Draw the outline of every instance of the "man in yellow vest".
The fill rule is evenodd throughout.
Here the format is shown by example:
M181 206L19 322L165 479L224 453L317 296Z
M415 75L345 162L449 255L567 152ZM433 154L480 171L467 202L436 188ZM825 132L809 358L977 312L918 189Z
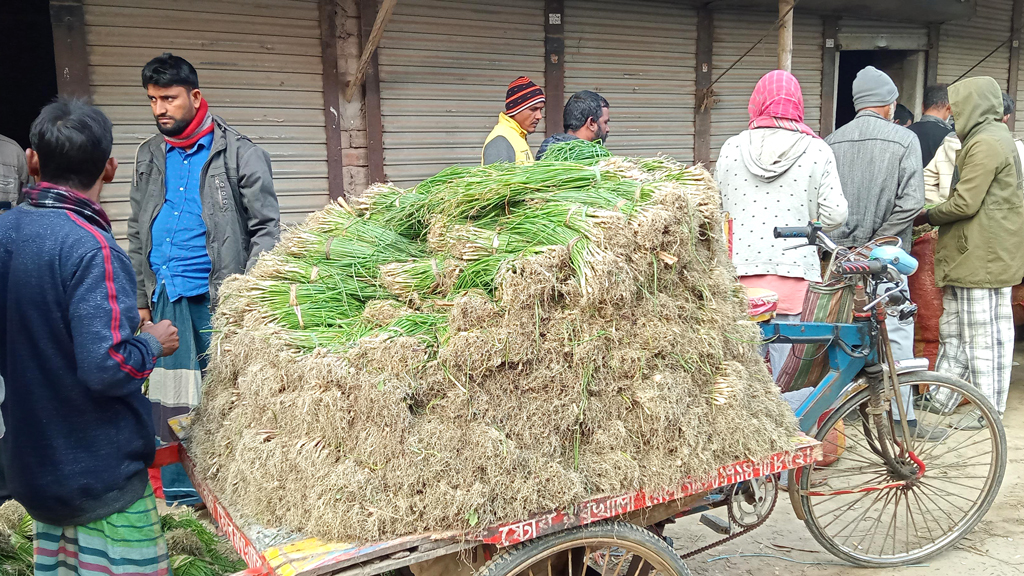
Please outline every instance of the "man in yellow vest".
M520 164L531 163L534 159L526 139L528 135L534 133L543 116L543 110L545 106L545 97L542 89L525 76L520 76L509 85L506 95L505 111L499 115L498 123L487 137L482 152L482 165L504 162Z

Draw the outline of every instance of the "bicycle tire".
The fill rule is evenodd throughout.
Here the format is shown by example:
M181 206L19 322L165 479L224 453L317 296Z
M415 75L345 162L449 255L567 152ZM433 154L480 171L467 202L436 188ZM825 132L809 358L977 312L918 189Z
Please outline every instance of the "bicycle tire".
M972 508L957 522L951 516L952 528L942 534L929 545L902 555L895 555L896 530L893 537L893 556L885 556L884 536L880 556L854 552L848 545L841 545L819 525L810 496L803 494L810 489L814 464L801 469L799 484L801 490L800 503L806 519L805 523L815 540L834 556L856 565L869 568L892 567L918 563L948 550L974 529L990 508L997 495L1005 472L1007 450L1005 432L993 406L976 388L961 380L935 372L921 371L902 375L898 379L899 388L927 384L950 388L960 394L976 407L988 424L989 437L992 441L993 454L984 485ZM858 392L837 407L817 431L815 438L821 441L853 409L867 402L870 392L866 389ZM984 466L985 464L960 464L944 465L938 468L962 468L966 466ZM897 496L892 525L896 527L899 514L899 496ZM906 536L909 548L911 523L905 522ZM923 448L922 455L928 450L929 443L919 440L917 444ZM912 496L908 495L905 502L908 509L912 509ZM925 472L919 477L923 479L928 477L928 463L925 461ZM871 503L861 516L866 516L875 504ZM915 522L913 526L918 538L921 531ZM953 431L964 432L953 426L947 436ZM896 488L907 494L906 488ZM931 519L942 518L933 514ZM875 472L862 472L866 476ZM912 520L912 514L908 513L907 518ZM918 499L919 512L922 507Z
M522 543L504 550L477 571L475 576L517 576L527 574L526 570L545 559L569 550L600 545L623 548L635 554L641 551L645 553L642 557L648 562L656 558L668 572L661 572L669 576L690 576L690 572L681 558L666 542L647 529L626 522L606 521L563 531ZM623 568L630 571L630 565L619 564L615 573L608 572L607 576L620 573ZM640 565L632 570L639 571Z

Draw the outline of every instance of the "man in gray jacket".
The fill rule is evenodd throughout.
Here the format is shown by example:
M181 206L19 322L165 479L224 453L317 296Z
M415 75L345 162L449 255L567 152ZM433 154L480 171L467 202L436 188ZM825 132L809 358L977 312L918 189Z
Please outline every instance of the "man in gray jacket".
M913 223L924 204L924 185L921 149L917 136L911 131L892 122L899 93L897 87L887 75L874 67L868 66L859 72L853 84L853 100L858 112L854 120L832 133L826 140L834 152L839 176L849 207L847 222L832 234L833 240L841 246L858 247L880 237L895 236L900 238L905 249L910 250ZM893 319L886 322L895 361L914 358L914 328L912 323L903 325ZM908 411L908 423L914 436L931 440L941 439L946 431L938 429L930 430L917 426L909 396L904 398Z
M25 152L17 142L0 134L0 213L10 209L22 199L22 190L29 184L29 177Z
M869 66L859 72L853 84L854 104L858 112L854 120L829 135L825 140L833 148L843 191L849 203L849 216L846 224L833 233L833 239L842 246L859 246L881 236L896 236L902 239L904 247L909 249L913 222L924 204L924 187L921 148L914 132L892 123L898 92L897 87L884 72Z
M254 265L260 253L272 248L280 237L279 207L273 184L269 154L211 113L200 91L197 72L188 61L167 53L151 60L142 70L142 79L160 134L145 141L138 147L130 199L132 212L128 225L129 253L137 279L137 304L143 321L171 320L179 329L180 347L176 354L160 360L150 378L149 391L158 440L171 440L167 419L187 413L200 402L201 374L210 340L211 309L221 283L229 275L243 273ZM168 503L191 504L200 502L179 465L162 470L163 489Z

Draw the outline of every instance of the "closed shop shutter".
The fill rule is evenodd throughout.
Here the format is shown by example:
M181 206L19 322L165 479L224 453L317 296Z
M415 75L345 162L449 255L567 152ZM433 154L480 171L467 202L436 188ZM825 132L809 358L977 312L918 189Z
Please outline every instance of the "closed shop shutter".
M192 62L199 74L201 89L213 112L267 151L272 159L275 185L285 222L296 222L328 203L326 140L318 10L315 0L182 0L169 3L159 0L85 0L86 35L93 102L109 116L114 126L114 154L120 165L115 183L104 188L103 204L113 222L115 236L124 244L129 213L129 193L136 147L157 131L141 81L141 69L149 59L167 50Z
M960 22L949 22L942 24L940 31L939 50L938 81L944 83L952 83L1010 37L1012 26L1012 12L1013 0L977 0L977 12L971 20ZM1003 90L1007 89L1009 70L1009 60L1010 46L1006 43L970 73L969 76L991 76L998 82Z
M748 105L750 96L757 82L764 74L777 68L777 32L771 32L765 40L714 85L715 103L711 115L712 121L711 136L712 160L717 159L719 150L726 140L746 129L749 122ZM817 132L820 128L823 28L820 17L798 13L794 18L794 44L792 66L794 74L801 84L805 107L805 123ZM716 11L714 15L713 78L717 77L731 65L759 38L771 27L777 18L777 14L752 12Z
M593 90L608 99L611 106L611 135L608 146L615 154L649 156L663 152L686 162L692 162L694 142L694 109L696 42L696 10L676 3L647 0L626 3L610 0L566 0L565 5L565 98L580 90Z
M448 166L479 164L483 142L503 109L507 85L518 76L525 75L542 87L544 79L544 53L543 0L523 0L512 3L495 0L403 0L398 2L381 42L379 60L385 173L387 178L400 186L411 186ZM543 139L544 122L528 140L535 152Z
M867 20L843 17L839 21L838 39L841 50L873 50L878 49L901 50L928 50L928 29L926 25L921 25L873 20Z

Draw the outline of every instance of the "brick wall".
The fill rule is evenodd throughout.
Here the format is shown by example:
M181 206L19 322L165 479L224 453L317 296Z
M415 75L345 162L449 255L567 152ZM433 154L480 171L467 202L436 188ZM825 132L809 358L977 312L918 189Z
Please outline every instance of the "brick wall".
M360 22L358 0L337 0L338 8L338 30L340 85L340 93L343 158L344 185L346 194L351 195L361 194L368 184L368 162L366 124L362 90L357 90L350 103L344 100L344 92L349 79L355 75L361 53Z

